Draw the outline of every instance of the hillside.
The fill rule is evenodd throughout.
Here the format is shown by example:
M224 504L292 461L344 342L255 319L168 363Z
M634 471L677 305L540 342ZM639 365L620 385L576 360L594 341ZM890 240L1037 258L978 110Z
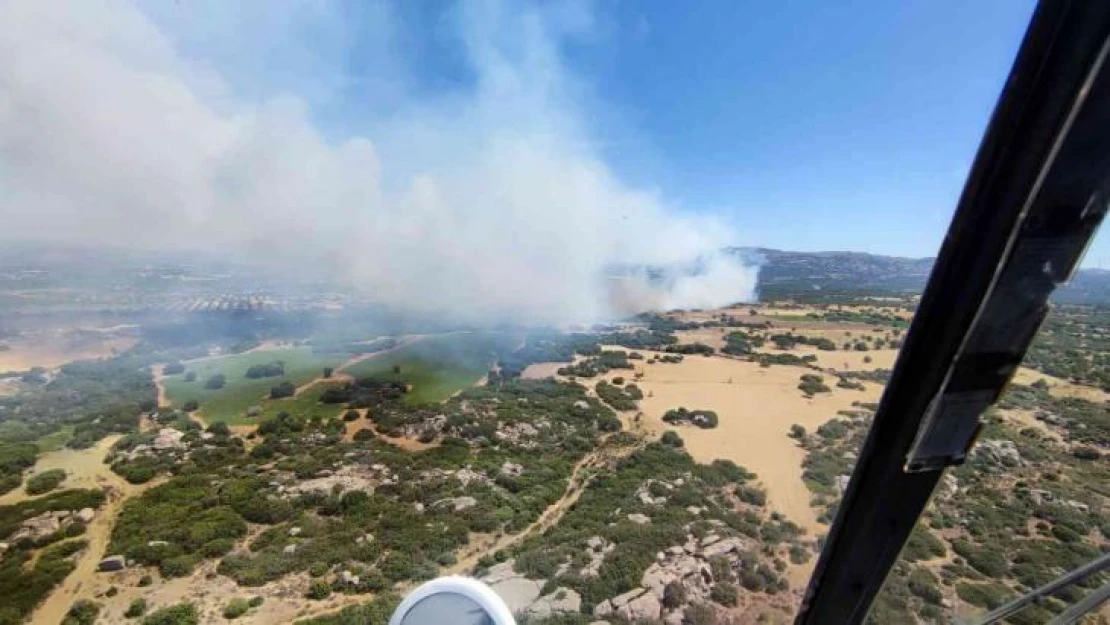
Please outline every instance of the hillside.
M795 293L818 292L865 293L884 292L918 292L923 289L935 259L885 256L858 252L798 252L761 248L730 248L729 252L747 257L762 257L765 262L760 272L759 289L761 296L775 296ZM1071 282L1056 293L1055 300L1060 303L1099 305L1110 305L1110 271L1098 269L1084 269L1079 271Z

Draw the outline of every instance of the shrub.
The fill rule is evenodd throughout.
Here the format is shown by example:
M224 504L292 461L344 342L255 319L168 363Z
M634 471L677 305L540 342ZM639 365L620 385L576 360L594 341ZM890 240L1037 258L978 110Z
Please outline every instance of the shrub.
M183 378L185 382L192 382L196 381L197 377L197 373L194 371L188 371Z
M177 577L183 577L192 573L195 563L194 558L186 554L166 559L161 562L160 571L164 577L170 578Z
M789 557L791 562L797 565L804 564L809 561L810 557L809 551L800 545L795 544L790 546Z
M1074 449L1072 453L1075 458L1082 460L1097 460L1101 458L1101 452L1096 448L1088 446L1079 446Z
M234 598L226 605L223 611L224 618L231 620L235 619L245 614L249 611L250 607L248 600L241 598Z
M908 580L908 588L911 593L919 597L928 603L938 605L942 604L943 596L937 578L931 571L923 568L915 568L910 574Z
M956 589L959 597L970 604L989 609L993 609L1005 603L1013 594L1009 588L1001 584L995 583L987 583L975 584L962 582L957 584Z
M790 429L789 437L800 440L804 439L806 435L806 431L804 427L798 424L793 424Z
M205 381L205 389L215 390L222 389L226 383L226 377L222 374L216 374L211 376Z
M255 596L250 599L248 603L249 607L254 608L261 606L264 602L264 597L260 596Z
M347 410L343 415L343 420L347 422L354 421L358 419L360 415L357 410Z
M325 580L319 579L315 579L310 585L306 595L309 599L320 600L327 598L331 594L332 590L331 586Z
M823 381L823 377L815 374L803 374L797 387L800 390L807 396L811 397L818 393L827 393L832 391Z
M766 493L760 489L753 487L745 486L737 489L737 495L741 501L757 506L763 507L766 503Z
M718 621L715 609L709 604L699 603L688 606L683 614L683 625L717 625Z
M172 362L165 365L162 372L166 375L175 375L179 374L184 373L185 369L185 365L180 362Z
M195 604L188 602L185 602L162 608L145 617L141 622L142 625L196 625L199 621L198 612Z
M125 618L136 618L145 614L148 608L146 599L140 597L132 601L124 613Z
M739 599L738 589L735 585L728 583L717 583L712 588L710 594L710 598L714 601L722 605L729 606L737 606Z
M946 552L944 544L929 531L921 526L915 527L908 540L901 556L902 559L911 562L945 556Z
M66 473L64 469L52 469L35 474L26 481L25 489L28 494L33 495L39 495L53 490L61 484L66 478Z
M660 441L663 445L676 448L681 448L684 446L684 442L680 436L673 430L667 430L661 437Z
M140 587L147 587L153 584L153 580L152 576L148 574L144 574L139 580L137 585Z
M207 429L208 432L217 436L230 436L230 427L224 422L221 421L212 423Z
M101 608L100 604L87 599L80 599L73 603L63 620L61 625L92 625L96 620Z
M199 409L199 402L196 400L189 400L184 402L181 409L185 412L193 412Z

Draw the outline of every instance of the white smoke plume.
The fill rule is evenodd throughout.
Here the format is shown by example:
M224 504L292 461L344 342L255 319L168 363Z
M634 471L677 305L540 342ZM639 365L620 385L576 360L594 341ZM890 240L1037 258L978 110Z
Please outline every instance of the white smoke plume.
M716 252L736 239L722 222L676 213L656 191L632 188L614 176L591 135L581 81L561 61L560 42L592 28L589 5L528 6L481 2L459 4L449 22L462 60L474 75L473 85L436 96L414 87L404 44L411 28L387 5L365 5L357 32L344 24L348 16L324 3L167 3L154 13L121 0L103 2L14 0L0 4L0 238L189 250L260 262L288 271L325 272L396 306L526 322L566 322L601 319L614 313L607 272L614 264L671 265L709 258L701 273L671 281L642 302L664 307L701 307L753 298L757 270ZM331 95L351 80L343 56L355 45L374 47L358 78L368 100L354 131L337 132L320 124ZM298 80L268 81L274 66L296 68Z

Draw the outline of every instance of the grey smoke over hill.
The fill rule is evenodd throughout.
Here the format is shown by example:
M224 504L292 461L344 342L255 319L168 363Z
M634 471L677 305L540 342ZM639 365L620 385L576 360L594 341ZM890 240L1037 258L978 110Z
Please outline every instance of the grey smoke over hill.
M458 55L474 78L470 87L434 96L418 88L402 44L414 28L381 4L362 10L357 23L324 3L170 3L148 14L127 3L69 2L0 3L0 207L4 239L125 246L149 250L194 250L299 274L316 272L338 278L393 305L470 317L550 322L594 320L613 313L606 269L617 262L668 267L702 259L704 271L636 287L648 296L637 301L671 307L701 306L753 298L758 268L717 251L736 239L734 231L716 219L679 214L653 189L633 188L614 175L593 138L588 89L560 60L563 41L593 34L593 17L586 4L524 9L495 2L460 3L445 22ZM345 110L344 124L322 124L328 103L354 80L344 65L356 46L371 47L358 79L367 103L356 111Z

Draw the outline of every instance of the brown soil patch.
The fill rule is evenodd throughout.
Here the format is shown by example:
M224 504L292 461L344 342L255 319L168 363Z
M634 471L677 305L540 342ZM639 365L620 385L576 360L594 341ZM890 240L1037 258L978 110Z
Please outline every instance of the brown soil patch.
M805 454L787 434L791 425L797 423L811 431L837 415L837 411L851 409L853 401L874 402L880 397L881 386L867 383L864 392L835 388L830 392L807 400L796 387L802 374L813 373L812 369L786 366L761 367L754 363L718 357L688 356L679 364L636 365L645 374L637 383L646 395L640 403L645 429L656 434L668 429L678 430L693 458L701 462L722 458L732 460L756 473L767 491L770 508L781 512L812 534L826 531L809 504L812 495L802 480L802 464ZM681 407L715 410L720 420L718 428L707 430L685 426L673 427L660 420L666 410ZM606 377L627 376L627 372L613 372Z
M1043 379L1048 385L1048 392L1056 398L1071 397L1097 403L1104 403L1110 401L1110 394L1098 388L1074 383L1064 379L1045 374L1030 368L1020 367L1013 379L1013 383L1028 385Z
M36 366L50 368L56 367L73 361L106 357L131 348L139 341L135 338L121 337L99 340L83 340L76 342L63 339L48 338L27 343L17 342L7 343L11 349L0 351L0 372L28 370Z
M1045 436L1059 443L1061 438L1058 432L1054 431L1048 424L1038 420L1034 417L1034 411L1021 409L1012 409L1004 410L1000 409L997 413L1020 429L1031 427L1037 430Z

